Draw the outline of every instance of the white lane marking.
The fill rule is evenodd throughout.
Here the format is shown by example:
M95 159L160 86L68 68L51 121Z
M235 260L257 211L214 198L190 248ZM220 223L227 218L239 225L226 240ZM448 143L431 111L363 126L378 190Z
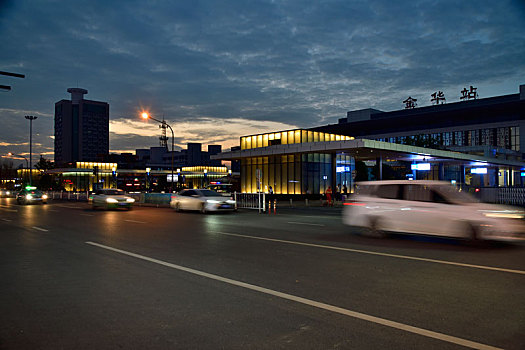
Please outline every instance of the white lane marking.
M81 208L80 206L66 205L55 204L54 206L59 207L73 209L77 209Z
M136 258L200 276L244 288L271 295L329 311L393 328L459 345L476 349L480 349L495 350L499 348L444 334L382 318L369 315L316 301L293 295L250 284L197 270L163 261L145 256L96 243L88 241L84 243L94 246Z
M308 223L302 222L295 222L291 221L293 222L288 222L286 223L293 224L305 225L316 226L326 226L323 224Z
M147 222L132 220L125 220L123 221L134 223L146 224Z
M10 219L2 218L3 221L9 222L13 221Z
M48 232L48 230L46 229L35 226L34 226L31 228L44 232Z
M374 255L390 257L411 260L422 261L434 263L450 265L473 268L496 271L501 272L505 272L525 275L525 271L479 265L468 264L455 262L408 256L393 254L370 251L324 245L314 244L301 242L276 239L246 235L231 233L219 232L215 232L219 234L232 236L246 238L292 244L312 247L346 251L350 252Z

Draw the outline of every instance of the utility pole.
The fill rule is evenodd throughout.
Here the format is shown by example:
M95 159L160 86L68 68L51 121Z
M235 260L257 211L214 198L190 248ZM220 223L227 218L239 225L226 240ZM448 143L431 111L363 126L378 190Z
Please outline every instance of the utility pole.
M33 120L37 119L37 117L35 116L26 116L24 117L30 121L30 149L29 168L29 172L30 186L32 186L32 124Z

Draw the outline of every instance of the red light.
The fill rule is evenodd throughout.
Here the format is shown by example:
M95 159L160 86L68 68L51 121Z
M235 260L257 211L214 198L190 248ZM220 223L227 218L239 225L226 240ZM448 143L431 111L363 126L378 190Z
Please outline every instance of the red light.
M350 202L347 202L343 203L343 205L347 205L360 206L365 206L366 204L367 203L362 203Z
M477 188L476 187L475 192L479 192L480 190L481 189Z

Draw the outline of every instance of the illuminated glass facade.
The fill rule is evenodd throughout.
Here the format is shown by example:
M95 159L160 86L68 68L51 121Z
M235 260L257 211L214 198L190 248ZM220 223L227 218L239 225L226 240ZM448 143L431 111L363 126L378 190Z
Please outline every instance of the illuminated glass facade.
M352 157L342 154L308 153L302 154L269 156L245 158L241 159L241 192L246 193L254 193L258 191L268 192L268 187L272 186L275 194L315 194L324 193L328 186L332 186L335 173L335 184L350 187L354 165ZM286 131L247 136L241 137L241 150L244 150L283 144L294 144L312 142L323 142L349 140L355 139L353 137L306 130L297 129Z
M310 142L340 141L345 140L350 140L354 139L353 137L309 130L295 129L296 130L291 130L272 133L268 133L241 137L240 142L242 150L265 147L282 144L294 144Z

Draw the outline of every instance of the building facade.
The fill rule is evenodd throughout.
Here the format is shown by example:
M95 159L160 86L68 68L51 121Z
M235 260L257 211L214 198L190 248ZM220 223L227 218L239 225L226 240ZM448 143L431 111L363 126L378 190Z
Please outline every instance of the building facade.
M371 109L351 111L339 123L300 130L290 130L258 135L243 136L240 140L240 149L225 152L213 158L241 162L241 191L249 193L260 191L267 192L268 186L272 186L276 194L321 194L329 185L333 188L345 186L351 188L357 172L362 171L365 180L392 178L442 180L468 186L523 186L525 174L525 130L525 85L521 85L517 94L445 104L387 112Z
M71 95L71 100L61 100L55 104L55 163L59 166L80 161L89 162L98 161L109 153L109 104L105 102L87 100L82 97L89 92L85 89L75 88L70 88L67 90Z

